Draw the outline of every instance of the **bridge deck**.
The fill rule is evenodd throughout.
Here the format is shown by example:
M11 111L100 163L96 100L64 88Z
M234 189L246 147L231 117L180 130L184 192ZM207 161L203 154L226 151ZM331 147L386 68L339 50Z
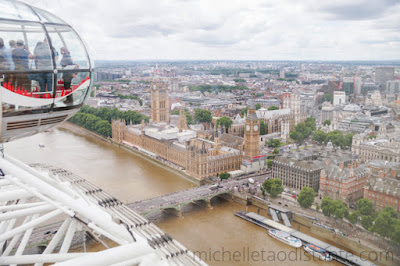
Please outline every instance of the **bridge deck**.
M232 189L236 186L241 186L248 182L247 177L242 179L234 179L221 182L220 183L218 188L213 187L216 185L205 185L181 191L175 192L161 196L145 200L139 201L134 202L127 205L130 208L137 212L142 214L142 215L150 213L154 211L171 208L179 209L180 206L193 202L203 200L209 200L214 197L222 194L231 193ZM262 181L265 177L259 176L261 177L252 177L257 181Z

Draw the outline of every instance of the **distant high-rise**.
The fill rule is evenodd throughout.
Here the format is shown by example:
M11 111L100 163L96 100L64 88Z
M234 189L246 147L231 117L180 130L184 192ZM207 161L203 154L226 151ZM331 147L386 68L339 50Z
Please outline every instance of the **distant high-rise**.
M286 70L282 69L280 71L280 76L278 77L282 78L285 78L285 71Z
M394 71L395 71L394 67L377 67L375 70L375 81L379 82L382 89L386 89L386 82L390 80L393 80L394 76Z
M386 86L386 92L389 93L398 93L396 94L400 93L400 80L390 80L392 81L387 81Z
M158 81L154 84L152 81L151 88L151 113L152 121L155 123L164 122L169 123L169 104L168 85L163 83L162 81Z

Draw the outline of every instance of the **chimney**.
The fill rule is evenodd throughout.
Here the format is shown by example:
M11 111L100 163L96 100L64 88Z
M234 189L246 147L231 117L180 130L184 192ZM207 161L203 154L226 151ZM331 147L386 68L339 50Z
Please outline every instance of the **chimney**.
M396 178L396 171L393 169L392 168L391 174L392 178L396 179L394 178Z

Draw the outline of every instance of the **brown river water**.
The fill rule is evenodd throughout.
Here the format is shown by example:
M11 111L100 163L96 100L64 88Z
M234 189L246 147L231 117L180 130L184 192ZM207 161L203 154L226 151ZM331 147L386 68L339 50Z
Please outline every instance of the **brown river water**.
M62 129L55 130L5 144L5 153L10 155L26 163L48 163L65 169L85 178L89 181L126 203L158 196L196 186L195 184L160 166L129 152L91 136L78 134ZM212 209L195 205L187 205L183 210L183 218L178 218L172 215L160 212L147 217L163 230L199 256L211 265L322 265L327 264L307 254L301 249L297 250L268 236L266 230L239 218L233 215L235 211L246 208L239 204L220 199L214 199ZM300 231L308 233L307 228L301 226ZM329 262L329 265L342 265L336 262ZM266 216L266 212L262 209L260 214ZM298 229L298 225L294 223L293 228ZM43 144L45 148L40 148L38 144ZM256 207L249 210L257 212Z

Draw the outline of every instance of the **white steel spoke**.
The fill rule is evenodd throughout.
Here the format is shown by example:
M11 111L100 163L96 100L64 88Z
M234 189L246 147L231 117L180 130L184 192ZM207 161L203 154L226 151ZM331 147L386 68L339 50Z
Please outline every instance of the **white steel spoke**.
M24 235L14 256L18 256L22 255L28 242L34 228L35 227L32 227L27 230L26 230ZM32 218L32 220L35 220L39 215L40 214L35 214ZM14 264L10 266L16 266L16 264Z
M0 235L0 241L4 241L32 227L34 227L58 215L62 213L62 210L55 210L38 218L29 222L4 233L5 234Z
M55 248L59 242L65 234L72 220L72 218L68 217L67 218L58 230L56 234L52 239L46 248L42 253L43 255L52 253ZM44 264L42 263L37 263L33 266L41 266Z
M25 209L21 210L17 210L1 214L0 215L0 221L17 218L26 216L27 215L35 214L45 212L51 211L55 209L55 207L47 204L48 205L39 206Z
M60 262L68 260L82 256L85 256L91 253L68 253L64 254L53 254L41 255L43 254L37 255L29 255L15 256L11 256L1 257L1 263L5 265L12 264L32 264L36 262L45 263Z
M77 224L75 220L73 220L70 224L68 228L68 230L66 234L62 245L59 253L67 253L69 249L74 235L76 230Z
M36 203L32 203L20 204L4 206L0 207L0 212L12 211L17 210L28 208L35 207L43 205L50 205L43 202L34 202Z
M22 233L18 233L20 234L15 235L8 245L6 249L2 255L3 256L8 256L11 252L18 241L22 235ZM28 222L32 219L32 216L27 216L24 221L23 224L24 224Z

